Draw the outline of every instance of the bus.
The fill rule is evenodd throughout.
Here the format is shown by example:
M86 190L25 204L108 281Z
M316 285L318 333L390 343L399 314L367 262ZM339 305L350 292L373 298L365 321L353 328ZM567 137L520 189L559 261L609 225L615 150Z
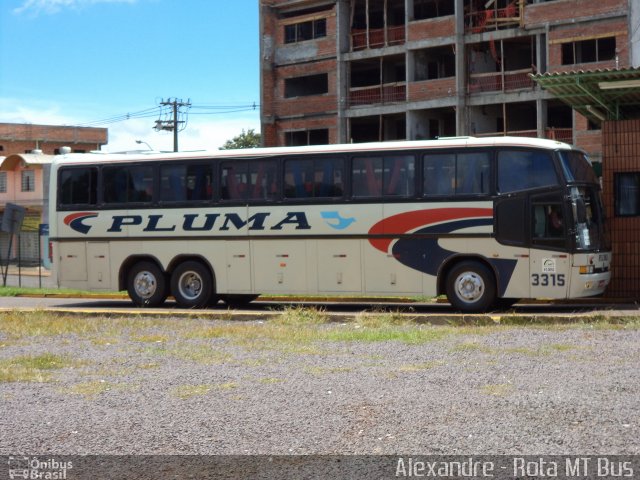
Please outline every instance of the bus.
M141 307L158 307L171 295L182 308L201 308L223 301L233 305L249 302L262 294L297 295L348 295L429 297L444 295L457 311L482 312L510 305L520 299L569 299L602 294L610 280L611 249L604 218L600 184L585 153L558 141L512 137L479 138L458 137L436 140L169 153L110 154L100 153L68 154L55 157L51 167L50 204L50 239L54 274L60 286L95 291L127 290L132 302Z

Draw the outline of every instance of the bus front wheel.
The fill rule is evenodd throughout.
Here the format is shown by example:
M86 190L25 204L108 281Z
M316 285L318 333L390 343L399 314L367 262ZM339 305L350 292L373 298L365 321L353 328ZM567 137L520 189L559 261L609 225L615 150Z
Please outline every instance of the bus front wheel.
M203 308L209 305L209 303L214 294L213 282L211 274L207 268L199 262L193 261L187 261L178 265L171 276L171 292L178 304L183 307L188 308Z
M136 264L131 268L128 274L127 289L129 295L134 304L143 307L155 307L159 306L166 300L167 294L166 282L164 274L154 263L144 261Z
M446 293L449 301L454 308L466 312L483 312L489 310L494 304L496 297L496 289L494 277L491 271L484 265L476 261L464 261L454 266L447 275L446 284Z

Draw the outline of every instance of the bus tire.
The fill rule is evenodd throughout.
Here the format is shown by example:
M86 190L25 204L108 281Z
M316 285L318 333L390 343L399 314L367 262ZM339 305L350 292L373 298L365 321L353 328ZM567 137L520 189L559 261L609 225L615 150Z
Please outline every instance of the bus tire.
M163 304L167 297L167 284L164 274L155 263L147 261L135 263L128 272L127 283L127 290L130 297L134 304L141 307L157 307Z
M196 261L185 261L177 266L171 276L171 293L179 305L186 308L204 308L208 306L214 294L213 280L210 272L204 265Z
M449 301L455 309L465 312L484 312L491 309L496 299L496 288L494 275L487 267L480 262L469 260L457 264L448 272L446 280L446 293Z

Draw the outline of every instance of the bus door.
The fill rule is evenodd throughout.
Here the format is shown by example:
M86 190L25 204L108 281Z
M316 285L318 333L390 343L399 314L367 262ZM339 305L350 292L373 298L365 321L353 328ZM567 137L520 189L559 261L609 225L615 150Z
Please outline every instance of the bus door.
M566 298L569 290L570 268L571 268L569 251L570 245L570 239L567 219L571 218L562 199L562 195L556 194L533 195L530 200L530 225L531 239L530 262L530 282L532 298Z

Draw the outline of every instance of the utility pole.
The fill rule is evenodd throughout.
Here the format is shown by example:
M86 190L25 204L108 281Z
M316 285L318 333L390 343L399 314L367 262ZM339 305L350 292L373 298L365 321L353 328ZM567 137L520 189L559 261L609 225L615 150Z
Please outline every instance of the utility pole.
M167 100L163 100L159 103L163 107L171 107L171 119L159 120L161 119L156 120L156 124L154 128L157 131L173 131L174 142L174 152L178 152L178 132L186 127L186 121L178 119L180 113L180 108L184 107L189 108L191 105L190 99L186 102L181 100L168 98ZM182 128L178 127L182 124Z

